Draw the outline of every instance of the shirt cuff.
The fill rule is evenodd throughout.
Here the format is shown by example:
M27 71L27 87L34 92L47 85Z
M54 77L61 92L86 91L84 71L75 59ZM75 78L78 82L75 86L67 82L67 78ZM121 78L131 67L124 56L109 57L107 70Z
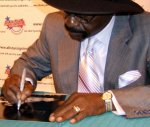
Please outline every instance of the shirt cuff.
M116 109L116 111L112 111L114 114L119 115L126 115L125 111L124 111L118 102L115 96L112 91L108 91L111 92L112 96L112 101Z
M26 77L25 80L25 81L29 81L33 87L33 84L34 86L33 81L31 78Z

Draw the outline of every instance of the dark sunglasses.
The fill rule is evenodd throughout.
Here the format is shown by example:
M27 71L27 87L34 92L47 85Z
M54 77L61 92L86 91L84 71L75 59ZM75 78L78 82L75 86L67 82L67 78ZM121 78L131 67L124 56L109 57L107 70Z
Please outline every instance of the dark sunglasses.
M84 15L71 13L65 12L65 18L70 17L72 17L74 20L75 18L80 21L88 24L89 23L95 18L95 15Z

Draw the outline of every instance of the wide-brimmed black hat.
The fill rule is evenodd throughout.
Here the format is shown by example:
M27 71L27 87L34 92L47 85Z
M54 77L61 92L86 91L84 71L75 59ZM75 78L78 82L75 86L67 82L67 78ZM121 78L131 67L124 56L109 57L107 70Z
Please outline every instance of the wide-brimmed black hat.
M42 0L44 1L48 4L60 10L65 10L63 11L79 14L110 14L133 13L140 13L144 11L142 7L136 3L131 0Z

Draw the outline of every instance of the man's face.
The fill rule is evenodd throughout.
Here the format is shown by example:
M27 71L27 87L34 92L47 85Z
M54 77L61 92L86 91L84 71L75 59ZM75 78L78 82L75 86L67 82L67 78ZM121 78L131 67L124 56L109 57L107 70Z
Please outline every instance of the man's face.
M65 13L65 26L69 33L69 34L72 38L80 41L86 38L94 35L101 31L104 27L108 24L112 17L112 15L82 15L69 13Z

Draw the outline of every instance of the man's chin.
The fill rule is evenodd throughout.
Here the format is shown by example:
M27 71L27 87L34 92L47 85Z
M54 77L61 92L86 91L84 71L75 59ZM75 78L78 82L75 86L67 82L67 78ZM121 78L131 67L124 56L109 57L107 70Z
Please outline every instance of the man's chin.
M86 38L83 33L82 33L68 32L70 33L68 34L72 37L71 38L76 40L81 41Z

